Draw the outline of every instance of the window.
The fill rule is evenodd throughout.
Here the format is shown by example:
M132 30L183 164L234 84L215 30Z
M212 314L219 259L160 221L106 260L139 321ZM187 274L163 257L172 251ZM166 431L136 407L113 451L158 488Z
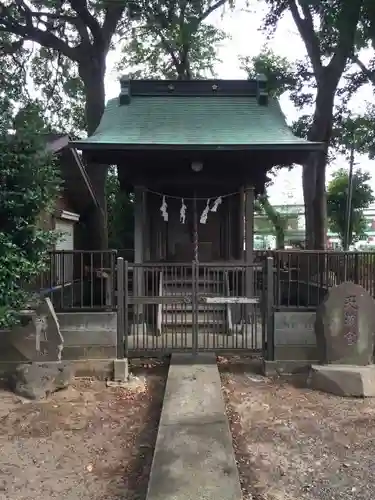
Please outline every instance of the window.
M60 220L56 220L55 229L57 232L62 233L62 236L56 244L55 249L57 251L70 251L73 253L62 254L57 254L55 258L55 275L57 280L57 284L65 284L73 281L73 260L74 240L74 222Z

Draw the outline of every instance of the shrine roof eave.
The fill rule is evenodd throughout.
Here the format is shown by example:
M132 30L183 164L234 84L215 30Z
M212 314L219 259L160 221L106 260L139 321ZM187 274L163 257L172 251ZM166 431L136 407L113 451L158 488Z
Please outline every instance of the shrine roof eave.
M249 151L275 152L277 151L288 152L304 152L308 154L314 152L324 150L324 144L319 142L301 141L289 143L266 143L244 144L227 144L223 145L213 144L159 144L155 143L151 144L134 144L107 142L101 142L97 140L91 141L89 137L87 140L71 141L69 146L85 152L104 151L110 152L133 151L147 152L148 151L162 151L166 152L171 151Z

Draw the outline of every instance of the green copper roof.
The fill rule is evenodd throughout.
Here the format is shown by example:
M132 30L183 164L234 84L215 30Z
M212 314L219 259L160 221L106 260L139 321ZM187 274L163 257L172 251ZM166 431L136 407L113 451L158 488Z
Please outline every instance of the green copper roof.
M262 149L274 148L287 149L315 149L320 145L295 137L286 123L278 102L268 97L268 103L259 103L259 98L252 91L235 93L225 92L221 94L210 92L193 94L157 92L153 95L148 92L129 93L120 105L120 98L112 99L108 102L100 124L94 134L89 138L73 143L78 149L105 148L123 149L142 146L156 148L171 146L186 147L220 147L224 148L238 147ZM186 87L189 82L184 82Z

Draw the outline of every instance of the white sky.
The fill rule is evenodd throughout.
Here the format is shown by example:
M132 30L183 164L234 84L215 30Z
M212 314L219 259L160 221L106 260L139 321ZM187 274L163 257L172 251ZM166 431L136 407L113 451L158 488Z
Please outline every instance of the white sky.
M232 12L228 11L223 17L222 11L214 13L208 20L226 32L230 38L223 43L219 51L219 57L221 61L216 70L219 78L228 79L246 78L245 72L240 69L239 56L255 56L260 52L266 41L266 37L260 30L263 14L259 1L255 1L256 7L248 7L245 12L245 0L239 0L237 9ZM277 182L268 190L273 204L303 204L301 167L296 167L291 171L284 170L277 175ZM290 16L286 16L279 25L278 29L270 45L276 54L287 57L292 61L304 57L305 49L293 21ZM116 97L119 93L118 73L114 70L114 66L119 56L115 52L110 54L107 60L106 93L107 98ZM287 97L282 97L281 105L289 124L299 115ZM356 109L366 107L366 101L373 99L373 90L369 88L361 91L361 97L356 100L355 105ZM375 162L358 156L355 161L359 167L372 173L375 166ZM328 167L328 177L335 168L346 165L346 161L343 157ZM375 192L375 175L370 183Z

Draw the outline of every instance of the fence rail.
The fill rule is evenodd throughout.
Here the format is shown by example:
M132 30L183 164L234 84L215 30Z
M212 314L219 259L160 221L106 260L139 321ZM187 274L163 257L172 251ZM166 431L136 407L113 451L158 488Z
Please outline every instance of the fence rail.
M209 264L182 263L137 264L125 262L119 257L118 271L123 275L116 281L124 283L123 294L118 290L119 312L124 318L120 326L124 332L124 352L140 352L213 351L218 352L222 351L245 350L255 352L263 349L262 328L261 297L256 295L255 265L248 265L235 263L207 265Z
M346 281L351 281L362 286L375 298L375 252L344 252L297 250L276 251L256 252L255 261L262 262L266 256L273 257L275 274L274 283L274 298L276 307L290 307L304 309L316 308L323 300L329 288Z
M119 358L133 354L210 351L221 352L244 352L259 353L271 360L274 354L274 311L287 309L295 311L315 310L322 301L330 287L349 280L362 285L373 297L375 293L375 253L323 251L319 252L299 250L255 252L255 259L251 265L239 262L215 263L131 263L118 256L115 250L93 252L87 251L59 251L51 252L48 259L48 272L40 276L38 291L51 297L56 311L100 311L117 310L117 354Z
M330 287L348 280L361 285L375 298L375 252L347 252L296 250L278 250L276 251L255 251L252 278L253 296L262 296L264 277L264 263L267 257L272 257L274 269L274 305L279 308L314 309L319 305ZM37 283L31 286L52 298L56 310L108 310L116 308L116 259L130 252L110 250L106 251L77 251L54 251L49 254L47 265L48 271L42 274ZM128 262L128 287L131 295L134 280L138 284L138 275L142 272L146 279L149 292L155 296L160 294L160 275L164 273L176 280L182 279L191 268L191 263L152 263L136 264ZM244 281L244 264L237 262L199 264L201 277L204 281L204 267L210 274L211 280L216 275L222 277L229 272L232 282L228 285L237 291ZM227 304L229 319L233 307ZM159 323L161 314L159 304Z
M77 250L73 251L54 251L49 253L46 265L48 270L40 275L33 288L38 290L42 295L50 297L54 305L56 311L89 311L112 310L117 307L115 298L116 280L116 266L117 252L113 250L103 251L92 251Z

